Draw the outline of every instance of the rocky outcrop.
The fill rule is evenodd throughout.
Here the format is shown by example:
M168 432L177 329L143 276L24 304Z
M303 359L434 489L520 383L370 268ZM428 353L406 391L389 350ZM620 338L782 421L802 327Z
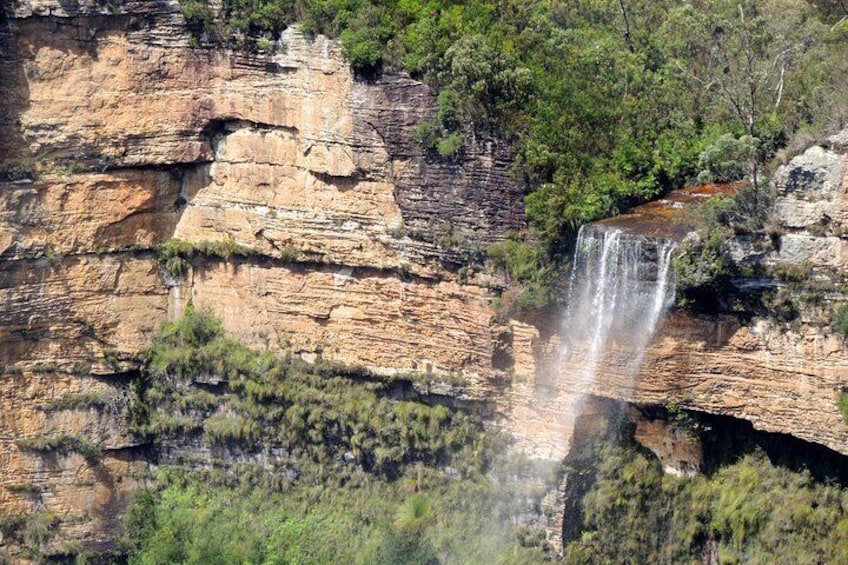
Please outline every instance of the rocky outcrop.
M848 455L848 425L839 411L838 398L848 385L848 347L844 336L832 327L835 312L846 302L848 242L846 235L848 201L844 147L813 147L780 168L774 182L776 192L771 236L739 236L735 243L734 258L754 274L736 280L736 296L727 299L744 305L718 315L693 314L679 311L670 315L646 351L640 375L632 382L624 368L631 359L614 351L598 365L599 373L588 393L644 404L675 403L685 408L749 420L759 430L787 433ZM561 367L562 383L568 383L573 368ZM785 316L766 315L778 302ZM574 383L563 386L567 390L576 390Z

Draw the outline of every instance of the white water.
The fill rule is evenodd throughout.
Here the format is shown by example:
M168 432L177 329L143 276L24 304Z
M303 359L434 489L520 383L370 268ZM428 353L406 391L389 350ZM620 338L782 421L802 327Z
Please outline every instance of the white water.
M561 362L567 380L575 385L579 392L590 392L600 370L606 370L615 375L615 382L630 387L640 367L645 349L663 315L674 301L674 287L670 265L675 242L629 234L617 229L600 225L587 225L580 229L569 286L568 305L564 324Z

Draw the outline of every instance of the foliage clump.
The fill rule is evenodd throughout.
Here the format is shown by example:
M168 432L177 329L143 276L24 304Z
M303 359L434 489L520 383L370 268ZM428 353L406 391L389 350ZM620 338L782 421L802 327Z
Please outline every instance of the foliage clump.
M730 243L734 233L730 225L734 215L735 201L731 198L718 197L710 199L697 207L691 216L696 227L678 248L675 252L672 265L674 270L679 306L712 309L718 306L713 303L715 297L723 295L729 284L730 279L738 270L731 256Z
M325 365L310 366L290 355L280 358L269 352L258 353L226 337L220 320L189 307L182 319L166 324L151 348L149 359L150 377L140 393L137 428L138 432L168 436L201 431L211 444L236 446L249 452L264 444L281 445L305 454L299 464L305 468L317 463L344 476L348 467L341 462L345 458L368 471L393 476L411 462L454 465L460 473L478 472L486 466L488 445L485 432L468 412L384 397L392 384L375 378L365 371ZM225 388L219 399L210 398L196 383L223 384Z
M502 442L472 412L399 396L390 382L376 377L365 370L324 363L310 366L290 356L279 357L249 349L227 337L219 319L190 307L183 318L165 325L149 351L149 373L137 387L135 430L174 450L200 442L227 459L209 460L195 471L165 466L147 490L140 490L124 517L125 545L131 563L163 563L300 562L372 564L466 562L542 563L549 554L539 534L516 538L512 521L528 511L527 500L542 494L511 478L532 473L549 476L521 459L498 456Z
M0 532L6 545L10 546L16 544L25 547L24 551L16 557L42 561L46 556L44 551L45 547L57 533L60 520L56 514L45 510L40 510L30 514L14 514L0 517ZM11 555L6 554L9 558L8 563L12 562ZM6 556L0 551L0 559Z
M96 392L86 392L84 393L69 393L40 405L39 409L49 412L67 410L78 410L99 409L104 407L109 403L109 399L104 393Z
M0 165L0 182L11 182L25 180L34 180L38 178L37 172L31 162L22 160L10 162Z
M840 390L837 400L838 409L845 423L848 424L848 390Z
M848 336L848 304L843 304L837 308L833 316L832 325L834 331L844 336Z
M773 464L763 452L749 453L709 474L687 479L664 475L658 461L628 447L605 447L601 452L596 483L583 500L584 533L566 548L567 561L577 563L679 563L700 562L709 551L723 563L797 563L842 562L848 560L848 508L845 504L848 491L833 482L816 482L807 471L798 472Z
M511 238L492 244L487 250L487 254L493 266L503 271L508 275L512 290L515 294L515 306L522 310L529 310L540 309L553 303L554 299L552 285L558 271L546 258L536 246ZM509 304L501 304L501 310L509 310Z
M165 272L176 278L183 275L192 259L197 256L217 257L226 260L234 256L243 257L250 257L259 254L255 249L240 244L231 238L220 240L205 240L197 242L188 241L177 238L173 238L157 246L157 257Z
M57 453L61 454L76 453L82 456L90 462L95 463L101 459L102 455L102 451L100 447L89 439L85 437L78 437L66 435L58 436L39 436L31 438L22 438L15 441L15 443L20 449L44 453Z

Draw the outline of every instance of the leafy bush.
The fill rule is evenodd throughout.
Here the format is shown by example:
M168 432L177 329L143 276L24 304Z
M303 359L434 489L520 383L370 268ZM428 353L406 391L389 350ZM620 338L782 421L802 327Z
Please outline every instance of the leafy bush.
M716 141L705 148L699 156L698 167L701 171L698 176L698 180L704 182L729 182L742 180L749 176L758 161L760 140L748 135L736 138L731 134L723 134Z
M87 438L83 437L77 437L66 435L59 436L39 436L31 438L22 438L15 441L16 445L23 450L45 453L55 452L56 453L65 454L73 452L83 456L89 463L97 463L103 455L100 447Z
M774 276L780 281L789 283L796 286L809 280L812 273L812 266L807 260L799 264L793 263L782 263L776 264L773 268Z
M223 414L217 414L205 420L204 427L204 432L213 444L224 444L233 442L251 445L255 443L261 435L258 424L256 421L239 416L231 416Z
M772 464L762 451L749 454L716 470L713 474L684 479L663 474L658 462L630 448L606 448L601 451L596 483L583 500L584 530L582 537L568 546L566 552L570 562L589 562L688 563L702 560L708 544L714 543L721 563L790 563L841 562L848 558L848 511L842 502L848 491L832 483L816 483L807 471L797 472Z
M39 409L49 412L53 411L70 410L79 410L98 409L107 405L109 398L103 393L86 392L88 393L69 393L40 405Z
M193 252L193 245L189 242L177 239L171 239L161 244L157 249L157 257L164 270L171 276L176 278L184 274L188 264L186 258L190 256Z
M523 310L539 309L549 305L553 302L554 298L552 287L557 271L554 266L547 262L538 248L532 245L512 239L508 239L491 245L487 250L487 254L494 267L505 271L510 278L510 282L517 288L516 306Z
M25 161L18 161L16 162L8 162L0 166L0 182L11 182L23 180L33 180L37 179L37 173L32 163Z
M774 320L781 323L787 323L796 319L800 314L798 307L793 298L793 292L786 288L782 288L774 293L765 293L763 297L763 303L768 309L769 313Z
M452 157L456 156L464 144L464 140L462 134L459 132L453 132L437 142L436 149L439 155L443 157Z
M13 484L8 484L4 487L10 492L33 495L38 495L42 492L41 488L37 485L33 483L11 483Z
M229 260L232 256L249 257L259 254L257 250L237 243L232 237L221 240L206 240L194 242L173 238L168 240L157 247L157 257L165 272L176 278L182 276L190 262L195 256L202 255Z
M417 140L426 148L437 153L443 157L455 157L461 149L464 143L464 138L461 130L462 122L459 96L452 90L444 88L437 97L438 112L437 119L432 121L425 121L418 124L413 131L413 137Z
M691 305L710 300L710 297L719 295L736 269L729 252L729 244L730 232L722 229L715 229L706 235L699 233L691 236L680 245L673 259L673 265L679 297L679 303L684 306Z
M280 251L280 260L285 263L288 263L296 261L301 257L302 253L299 249L292 247L287 247Z
M832 324L833 330L842 335L848 336L848 304L842 304L835 312L833 316Z
M837 404L841 415L846 424L848 424L848 391L842 390L839 394L837 401Z
M179 0L181 12L192 32L193 38L198 39L204 35L211 34L214 28L215 22L215 13L205 0Z

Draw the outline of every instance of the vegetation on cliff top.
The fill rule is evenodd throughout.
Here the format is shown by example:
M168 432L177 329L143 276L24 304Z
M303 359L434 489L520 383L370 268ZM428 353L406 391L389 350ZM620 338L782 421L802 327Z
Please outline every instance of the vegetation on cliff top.
M848 23L844 3L796 0L701 0L679 3L600 0L558 1L425 0L224 0L218 15L206 0L181 0L186 17L197 33L247 47L261 38L265 48L280 30L298 21L304 31L339 37L353 68L367 76L385 69L404 69L438 90L438 116L415 131L421 141L439 153L452 158L461 153L462 135L497 136L512 142L517 151L515 174L527 187L526 209L536 228L536 236L551 257L561 253L573 228L699 178L734 180L745 176L760 184L767 161L797 133L805 137L842 126L848 117L848 94L842 86L848 75Z

